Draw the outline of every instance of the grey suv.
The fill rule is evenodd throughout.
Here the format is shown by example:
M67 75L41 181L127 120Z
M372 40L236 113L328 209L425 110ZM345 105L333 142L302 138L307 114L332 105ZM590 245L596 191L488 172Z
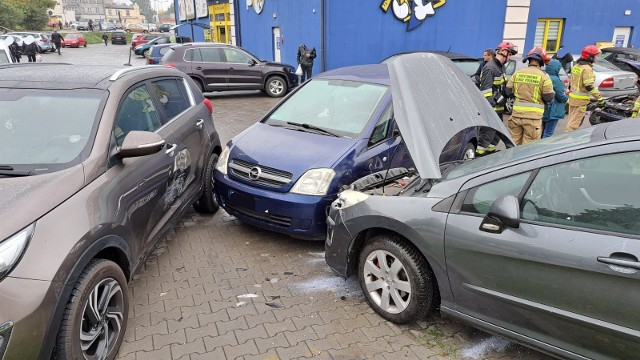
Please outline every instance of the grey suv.
M221 149L211 115L211 102L204 98L193 81L181 72L165 67L142 67L120 70L108 67L55 64L25 64L19 67L8 65L0 66L0 199L0 323L0 359L31 359L55 357L61 359L114 359L124 336L130 305L127 283L157 243L192 204L198 212L213 213L218 209L213 193L212 173Z
M263 61L245 50L232 45L208 43L192 43L188 44L177 45L164 55L160 63L177 69L184 72L193 78L203 92L235 90L262 90L272 97L280 97L285 95L288 90L298 85L298 78L295 74L295 68L287 64Z

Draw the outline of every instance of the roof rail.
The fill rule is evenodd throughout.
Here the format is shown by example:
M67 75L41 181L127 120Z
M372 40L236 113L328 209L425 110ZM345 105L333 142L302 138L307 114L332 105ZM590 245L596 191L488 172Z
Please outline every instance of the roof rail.
M57 62L48 63L36 62L23 62L19 63L6 63L0 64L0 69L7 68L25 67L30 66L40 66L61 65L72 65L71 63Z
M115 72L109 79L109 81L114 81L118 79L121 76L127 73L140 70L148 69L150 67L144 66L138 66L134 67L130 67L121 69Z

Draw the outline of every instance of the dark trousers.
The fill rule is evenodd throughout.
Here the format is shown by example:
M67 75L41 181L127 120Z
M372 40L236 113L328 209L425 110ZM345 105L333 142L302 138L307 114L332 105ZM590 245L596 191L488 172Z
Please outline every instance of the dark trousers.
M306 79L310 79L312 76L312 66L307 66L301 65L301 66L303 73L301 76L301 80L300 83L304 82Z
M478 136L478 146L484 148L491 146L495 146L499 143L500 139L495 130L490 128L482 127L484 128L480 128ZM502 121L502 114L498 112L498 116Z
M27 54L28 62L36 62L36 57L35 53L34 55L31 55Z
M61 43L55 43L56 51L57 49L58 54L61 54Z

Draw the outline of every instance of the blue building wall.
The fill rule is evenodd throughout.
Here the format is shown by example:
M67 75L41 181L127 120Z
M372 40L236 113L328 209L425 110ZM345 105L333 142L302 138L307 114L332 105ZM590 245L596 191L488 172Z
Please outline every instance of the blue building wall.
M407 24L395 18L390 8L386 14L381 8L381 1L367 1L359 2L339 0L325 0L325 60L326 70L344 66L378 62L390 55L405 51L430 49L437 50L448 50L480 57L485 48L494 46L501 41L507 0L477 1L450 0L436 10L436 14L408 32ZM322 51L321 47L322 29L322 0L266 0L263 12L257 15L252 8L247 9L241 3L238 17L241 24L241 46L265 60L273 60L272 39L272 27L279 27L284 41L281 45L282 61L295 65L297 48L302 43L316 48L317 56L312 72L316 74L322 71Z
M640 0L616 0L612 1L590 0L573 1L563 0L536 0L531 2L526 40L526 49L532 49L534 42L536 25L538 18L565 18L562 43L571 53L579 53L586 44L594 44L598 41L612 41L615 27L628 26L635 27L632 32L628 46L640 47ZM624 15L625 10L631 10L631 16Z

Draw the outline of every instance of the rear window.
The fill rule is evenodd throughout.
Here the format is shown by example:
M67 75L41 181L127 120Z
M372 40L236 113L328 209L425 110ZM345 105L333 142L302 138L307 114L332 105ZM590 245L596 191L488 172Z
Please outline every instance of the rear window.
M166 52L160 61L161 64L163 64L169 59L170 59L175 52L175 50L170 47L167 47L168 50ZM186 58L185 59L186 61Z
M5 53L4 49L0 49L0 64L2 64L11 63L10 59L8 58L6 53Z
M77 37L77 35L75 34L68 34L64 37L67 39L76 39Z

